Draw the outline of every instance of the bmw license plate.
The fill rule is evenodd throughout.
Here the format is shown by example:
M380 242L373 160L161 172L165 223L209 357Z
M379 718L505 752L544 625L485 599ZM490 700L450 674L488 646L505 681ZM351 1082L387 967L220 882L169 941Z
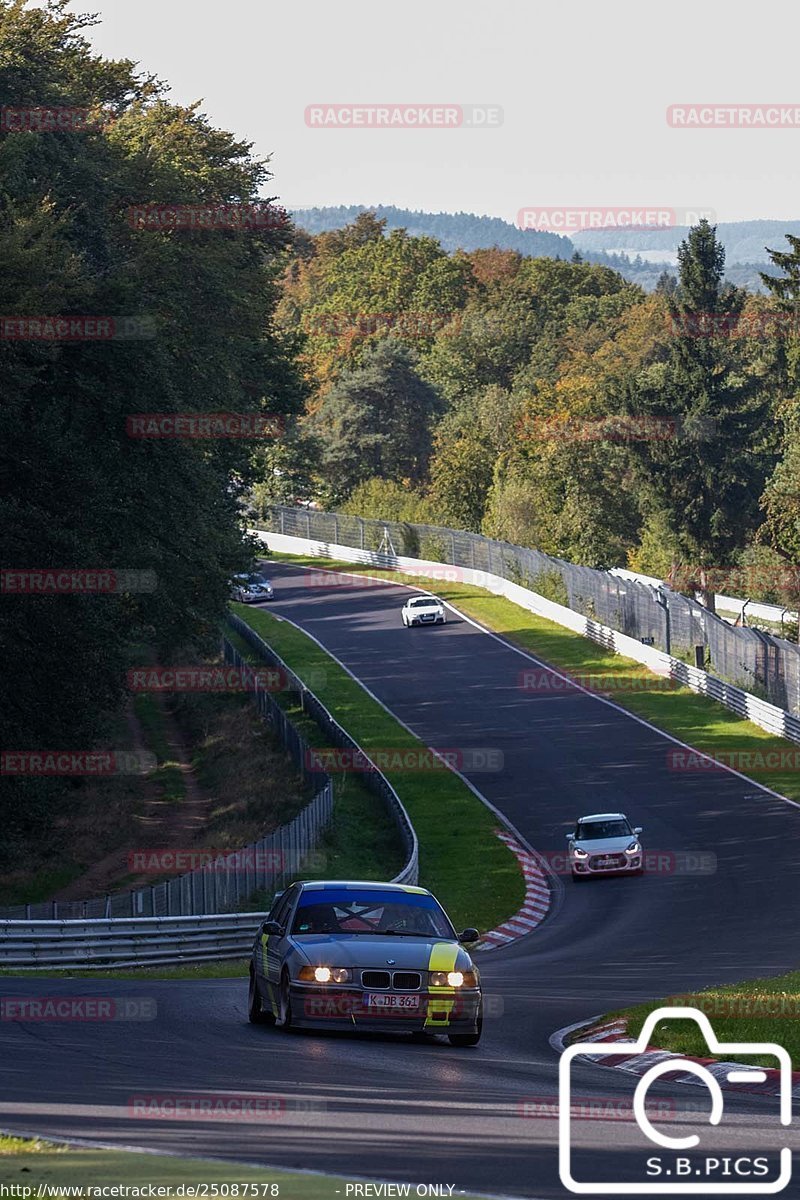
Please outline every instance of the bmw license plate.
M413 1010L419 1009L419 995L402 995L369 993L364 996L367 1007L374 1008Z

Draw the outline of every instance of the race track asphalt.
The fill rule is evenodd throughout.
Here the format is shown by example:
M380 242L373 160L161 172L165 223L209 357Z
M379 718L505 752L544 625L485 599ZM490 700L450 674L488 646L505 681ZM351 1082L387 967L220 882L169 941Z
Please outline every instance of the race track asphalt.
M407 589L336 577L323 587L299 566L269 562L276 597L270 608L312 634L428 745L440 749L493 748L504 755L503 771L467 773L472 783L540 852L563 852L566 832L579 813L621 810L645 830L646 847L665 854L663 869L638 878L612 878L580 884L557 878L553 911L539 930L509 947L480 956L490 1010L480 1047L470 1050L397 1038L285 1033L247 1025L245 981L173 982L3 979L2 995L98 995L156 999L157 1015L153 1021L92 1023L0 1022L0 1128L334 1173L365 1179L455 1184L457 1189L547 1199L569 1195L558 1177L557 1130L558 1058L548 1039L559 1028L639 1000L678 994L703 985L787 970L797 964L800 811L726 771L688 772L673 769L667 756L680 746L593 695L560 686L528 691L519 685L522 671L539 670L529 657L451 611L446 627L405 630L398 615ZM632 1121L621 1118L636 1081L614 1069L578 1064L572 1092L580 1116L605 1105L610 1118L575 1121L580 1177L638 1184L648 1151ZM795 1130L777 1131L777 1100L740 1095L727 1098L724 1126L715 1133L714 1151L756 1157L772 1146L797 1145ZM193 1094L263 1094L279 1098L269 1119L214 1121L143 1116L134 1098ZM661 1082L653 1089L684 1134L706 1097L704 1091ZM716 854L714 872L676 870L704 860Z

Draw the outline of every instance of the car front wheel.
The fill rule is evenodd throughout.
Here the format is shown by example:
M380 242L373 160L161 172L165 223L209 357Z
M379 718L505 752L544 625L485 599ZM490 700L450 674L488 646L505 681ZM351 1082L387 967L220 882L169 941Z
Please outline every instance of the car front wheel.
M284 1031L289 1032L293 1030L293 1026L288 972L285 969L281 977L280 994L280 999L281 1027Z
M275 1024L275 1018L273 1014L266 1012L263 1008L260 994L258 988L254 971L251 968L249 979L248 1008L248 1018L251 1024Z
M476 1032L472 1033L454 1033L448 1034L448 1040L450 1045L458 1047L469 1047L477 1045L480 1040L482 1032L482 1007L478 1015Z

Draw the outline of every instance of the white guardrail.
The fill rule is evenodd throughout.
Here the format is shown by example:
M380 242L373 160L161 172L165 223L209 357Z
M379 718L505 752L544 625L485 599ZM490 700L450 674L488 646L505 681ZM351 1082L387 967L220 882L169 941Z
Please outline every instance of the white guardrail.
M432 561L356 548L255 529L249 530L272 550L328 557L344 561L414 573L436 579L457 579L505 597L521 607L586 637L610 650L644 664L656 674L673 679L699 694L708 696L769 732L800 744L800 718L750 693L627 635L621 633L502 577L484 571Z

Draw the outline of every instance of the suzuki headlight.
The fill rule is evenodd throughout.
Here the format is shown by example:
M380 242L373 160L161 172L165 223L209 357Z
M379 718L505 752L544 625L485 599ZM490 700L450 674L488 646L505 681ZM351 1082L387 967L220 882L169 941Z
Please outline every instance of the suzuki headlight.
M641 846L638 841L634 841L627 847L625 853L630 855L639 854L641 851Z
M573 847L572 852L575 858L580 859L587 859L589 856L588 852L583 849L579 847Z

